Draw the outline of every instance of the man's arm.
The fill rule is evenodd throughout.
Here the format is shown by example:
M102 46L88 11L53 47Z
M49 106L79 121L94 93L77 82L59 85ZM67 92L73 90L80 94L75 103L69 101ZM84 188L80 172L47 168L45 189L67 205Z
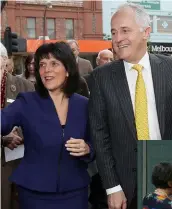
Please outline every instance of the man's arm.
M106 190L108 196L107 199L109 209L126 209L127 205L127 201L124 192L123 192L119 182L118 176L116 173L115 164L115 159L113 158L111 142L110 134L108 124L108 113L106 104L105 99L102 95L102 91L101 90L102 86L100 86L100 81L104 81L106 78L100 78L102 72L96 72L99 68L92 73L91 78L91 90L89 106L89 113L91 133L95 148L96 154L96 159L99 172L103 182L104 187L108 190ZM99 79L96 73L99 74Z
M106 105L100 89L100 85L98 76L99 72L97 74L96 70L97 71L96 69L92 74L90 78L91 84L90 96L89 105L89 114L91 134L95 148L96 152L96 159L99 172L103 182L105 188L107 189L112 188L119 185L119 180L115 170L115 161L113 157L112 152L111 142L108 124L108 114L106 109Z
M116 186L112 188L106 189L107 196L108 195L118 192L123 190L122 189L120 185L119 185L117 186Z

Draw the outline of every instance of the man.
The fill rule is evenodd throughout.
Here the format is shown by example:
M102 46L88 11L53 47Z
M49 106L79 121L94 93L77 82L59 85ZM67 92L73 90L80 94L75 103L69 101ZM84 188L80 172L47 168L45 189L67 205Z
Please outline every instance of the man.
M110 50L106 49L101 51L98 53L97 59L96 57L96 62L98 66L103 65L105 64L113 61L113 54Z
M1 140L2 146L3 146L1 150L2 154L1 167L1 193L1 208L4 209L14 209L18 208L17 202L16 197L17 199L15 186L8 181L8 179L12 172L17 166L19 162L19 160L9 161L11 162L5 162L5 158L4 147L8 147L12 150L20 145L23 141L20 129L16 127L14 127L13 131L7 136L2 137L2 142ZM6 66L8 58L7 51L4 46L0 43L0 65L1 73L0 71L1 87L1 108L5 107L14 101L17 96L19 92L32 91L34 90L34 87L32 83L24 79L17 77L14 76L7 72Z
M92 208L95 209L104 209L108 208L107 204L107 200L106 193L104 189L101 181L100 176L97 169L96 162L95 160L94 162L89 165L89 170L91 171L92 175L90 187L90 195L89 199L92 204ZM106 49L105 50L101 50L98 54L97 59L96 57L96 62L98 66L101 66L107 63L109 63L113 61L113 54L110 50Z
M81 77L81 79L80 83L82 83L82 86L87 85L87 88L89 88L88 81L90 74L91 73L93 69L91 64L89 60L84 59L80 57L79 56L79 46L77 42L78 41L72 40L68 40L67 42L71 48L74 54L78 65L78 69Z
M8 58L6 67L8 72L11 74L13 74L14 68L14 64L13 57L9 58Z
M93 69L91 64L89 60L84 59L80 57L79 56L79 46L77 42L78 41L73 40L70 40L66 42L70 45L70 46L75 56L76 60L77 61L80 74L80 75L84 77L84 76L89 74L91 73Z
M150 17L141 6L129 3L121 6L112 17L111 22L111 26L112 38L114 50L117 54L119 60L110 63L96 68L91 76L91 89L89 109L91 132L96 151L96 158L98 169L108 196L108 201L109 209L137 209L137 187L136 183L137 177L136 171L137 163L137 140L168 140L172 139L172 59L161 55L147 54L147 41L151 32L150 23Z

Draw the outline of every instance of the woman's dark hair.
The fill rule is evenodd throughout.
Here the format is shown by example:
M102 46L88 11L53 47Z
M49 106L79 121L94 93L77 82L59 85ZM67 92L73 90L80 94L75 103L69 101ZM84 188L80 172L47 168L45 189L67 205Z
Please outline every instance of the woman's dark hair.
M172 165L171 163L163 162L159 164L154 167L152 174L152 183L156 188L167 189L165 188L170 188L168 184L169 181L172 181Z
M79 84L79 80L80 78L78 68L75 57L70 47L67 43L63 42L55 42L57 43L52 43L44 44L37 49L34 57L35 65L35 73L36 81L37 85L36 90L42 97L48 96L48 91L44 86L41 79L39 71L39 64L41 60L45 58L48 59L52 56L56 59L62 62L69 76L67 77L65 82L62 88L62 91L68 96L72 95L72 94L78 90Z
M30 54L30 56L29 54L25 61L25 70L24 75L27 80L29 76L28 63L29 65L34 58L34 54Z

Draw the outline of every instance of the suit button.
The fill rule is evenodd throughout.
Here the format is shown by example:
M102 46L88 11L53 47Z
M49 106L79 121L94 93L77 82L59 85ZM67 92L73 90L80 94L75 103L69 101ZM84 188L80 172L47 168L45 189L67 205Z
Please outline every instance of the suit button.
M137 152L137 148L135 148L134 151Z
M138 170L136 168L132 168L132 171L135 172Z

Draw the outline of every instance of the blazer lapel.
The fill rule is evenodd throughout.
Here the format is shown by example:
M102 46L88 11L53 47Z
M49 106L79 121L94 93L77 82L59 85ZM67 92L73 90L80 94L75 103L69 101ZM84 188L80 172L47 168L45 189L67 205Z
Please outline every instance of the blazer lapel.
M152 54L150 54L150 60L152 75L154 89L156 104L158 118L159 122L161 137L163 138L164 131L165 125L165 114L164 116L165 108L165 104L166 92L165 77L165 73L163 65L162 60L160 59L156 56Z
M125 116L128 123L129 128L131 131L134 138L137 139L136 134L135 120L134 115L132 103L128 85L127 79L126 77L124 65L122 61L118 61L113 63L115 64L113 65L112 66L112 81L115 86L115 88L116 94L121 105L122 110Z

